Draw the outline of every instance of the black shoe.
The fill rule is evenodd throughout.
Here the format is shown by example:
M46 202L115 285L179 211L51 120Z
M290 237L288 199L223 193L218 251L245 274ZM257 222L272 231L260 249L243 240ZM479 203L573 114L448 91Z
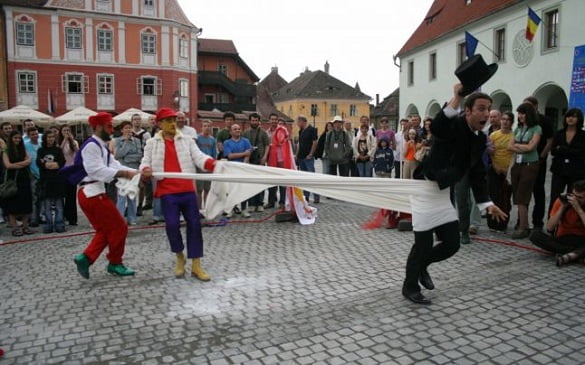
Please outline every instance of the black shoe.
M34 228L35 227L39 227L39 223L35 221L31 221L29 224L29 226Z
M435 286L426 268L421 272L419 279L420 284L424 287L429 290L434 290Z
M142 210L150 210L152 209L152 205L150 204L145 204L142 208Z
M418 292L409 292L405 290L402 290L402 293L405 298L416 304L428 305L432 303L431 300L423 296L422 293Z
M273 209L275 207L275 203L273 202L269 203L264 206L264 209Z
M239 207L234 207L234 208L233 210L235 214L241 214L241 211Z
M143 214L143 213L142 209L137 209L136 215L138 216L142 216Z

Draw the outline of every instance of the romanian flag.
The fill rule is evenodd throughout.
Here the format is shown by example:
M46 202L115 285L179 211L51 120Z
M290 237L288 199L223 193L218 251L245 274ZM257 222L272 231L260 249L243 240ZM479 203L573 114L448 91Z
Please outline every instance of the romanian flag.
M530 8L528 8L528 17L525 38L531 43L533 39L536 32L541 21L541 18Z

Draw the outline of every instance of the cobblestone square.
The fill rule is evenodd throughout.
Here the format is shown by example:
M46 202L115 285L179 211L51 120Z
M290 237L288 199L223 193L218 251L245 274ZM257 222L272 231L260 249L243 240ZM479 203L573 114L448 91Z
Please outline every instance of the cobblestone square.
M6 352L1 364L456 364L583 364L585 357L585 269L581 264L557 268L552 257L533 251L528 240L519 240L514 247L507 235L491 233L484 226L471 245L463 246L453 258L429 268L438 289L426 293L434 300L432 306L419 306L406 301L400 294L405 262L414 234L385 229L363 230L360 226L375 210L325 198L319 206L318 223L312 226L259 220L274 211L254 214L249 222L203 229L206 244L203 264L213 278L211 282L174 278L174 255L170 252L163 226L132 226L126 247L125 262L137 271L136 277L122 278L107 275L104 255L92 266L90 281L79 277L72 258L84 248L89 238L87 220L61 237L37 234L28 241L12 243L4 227L0 252L0 345Z

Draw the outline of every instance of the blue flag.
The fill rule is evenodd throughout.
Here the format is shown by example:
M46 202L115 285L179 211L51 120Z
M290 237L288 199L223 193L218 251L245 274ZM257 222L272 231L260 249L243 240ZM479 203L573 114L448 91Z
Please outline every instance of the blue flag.
M478 39L477 39L472 35L466 31L465 32L465 49L467 58L471 58L475 53L478 43Z

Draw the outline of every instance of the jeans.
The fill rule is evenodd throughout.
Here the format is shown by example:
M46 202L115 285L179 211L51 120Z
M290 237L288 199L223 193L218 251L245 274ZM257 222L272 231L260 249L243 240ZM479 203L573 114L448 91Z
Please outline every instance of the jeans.
M356 165L359 175L359 177L372 177L372 162L370 161L365 161L367 162L356 163Z
M116 205L119 212L122 217L126 217L129 224L135 224L137 221L137 202L136 198L132 199L122 195L117 195L117 201Z
M299 159L299 170L304 171L313 172L314 174L315 170L314 163L314 158L309 159L305 158L306 159ZM310 192L308 191L304 191L305 200L309 201ZM313 193L313 198L316 199L320 199L320 195L318 194Z
M40 199L38 199L37 190L37 184L39 179L31 175L30 180L31 184L32 198L32 212L30 215L30 223L39 223L40 221L41 210L43 210Z
M50 233L54 230L59 231L64 231L64 209L63 198L59 197L55 197L53 198L45 198L41 201L41 205L46 219L46 222L43 229L46 233ZM53 217L53 205L55 208L54 220Z

